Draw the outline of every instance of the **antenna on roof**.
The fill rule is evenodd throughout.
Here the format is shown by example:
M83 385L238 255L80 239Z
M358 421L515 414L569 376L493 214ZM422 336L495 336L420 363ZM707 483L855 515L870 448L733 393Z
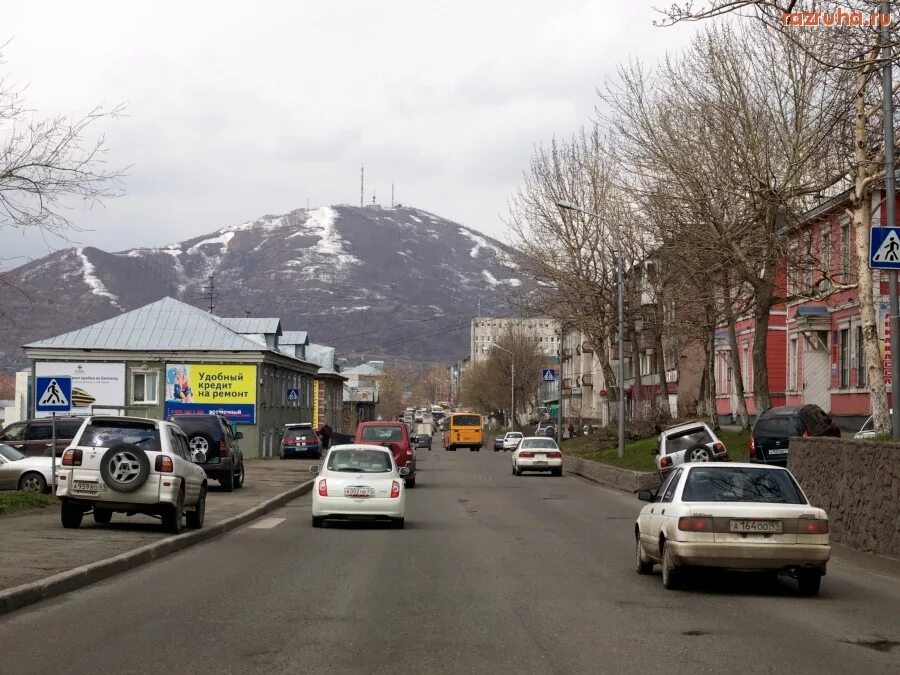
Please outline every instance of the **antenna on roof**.
M375 205L376 203L376 196L374 188L373 191L372 204Z
M251 310L244 310L245 316L247 318L249 318L251 316L252 312Z
M208 309L209 313L212 313L215 307L214 303L215 299L215 293L214 274L211 274L208 278L208 284L203 288L204 292L204 297L208 302Z
M364 164L361 164L361 172L360 195L360 207L362 208L364 205Z

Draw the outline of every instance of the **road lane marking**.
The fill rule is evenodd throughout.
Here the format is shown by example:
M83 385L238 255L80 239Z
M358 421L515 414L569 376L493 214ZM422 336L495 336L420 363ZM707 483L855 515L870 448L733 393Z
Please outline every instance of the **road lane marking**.
M286 520L285 518L265 518L252 525L248 527L251 529L270 529L275 527Z

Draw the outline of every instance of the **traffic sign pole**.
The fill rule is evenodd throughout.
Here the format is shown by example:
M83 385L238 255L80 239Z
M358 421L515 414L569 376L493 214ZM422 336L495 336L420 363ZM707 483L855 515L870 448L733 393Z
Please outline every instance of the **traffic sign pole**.
M55 492L57 485L57 475L56 452L56 413L52 411L51 416L52 437L51 444L51 453L52 483L53 491Z
M883 113L885 173L886 224L890 229L896 226L896 192L895 188L893 90L892 76L893 60L890 27L882 25L883 93ZM891 384L892 408L891 419L893 440L900 440L900 360L892 351L892 380ZM889 271L889 294L892 335L900 335L900 299L898 299L898 276L896 268ZM881 12L890 12L891 2L882 2Z

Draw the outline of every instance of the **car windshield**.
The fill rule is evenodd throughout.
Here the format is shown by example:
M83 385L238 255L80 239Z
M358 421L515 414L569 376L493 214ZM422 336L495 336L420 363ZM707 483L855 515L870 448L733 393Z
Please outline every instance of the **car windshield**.
M375 425L363 427L361 437L362 440L382 442L403 442L403 432L401 427L397 426L380 426Z
M684 502L751 502L797 504L807 504L805 499L788 472L783 469L730 467L704 467L692 469L688 474L682 497Z
M451 426L474 427L481 427L481 420L479 415L454 415L451 419Z
M506 434L506 438L511 439L518 439L523 438L523 434L522 434L518 432L511 432Z
M554 440L549 438L541 438L537 439L525 439L520 444L520 449L535 448L542 448L557 449L557 446Z
M383 473L392 471L391 455L387 452L377 450L357 449L334 450L329 456L327 467L328 471L364 473Z
M218 426L215 421L211 416L201 415L188 415L184 416L171 416L168 420L175 423L184 431L188 434L200 431L215 431Z
M667 435L665 444L666 454L670 454L690 449L699 444L706 444L714 441L704 426L699 427L694 427Z
M21 459L25 458L25 456L17 450L9 446L4 444L0 444L0 456L2 456L6 459L10 461L17 461Z
M309 428L290 428L285 430L284 439L302 440L313 441L317 440L318 438L315 432Z
M92 422L86 426L78 442L82 446L108 448L123 443L133 444L145 450L154 451L160 451L160 438L156 425L131 421L104 420Z
M753 435L756 437L763 437L784 438L803 435L803 428L799 416L776 416L758 420L753 429Z

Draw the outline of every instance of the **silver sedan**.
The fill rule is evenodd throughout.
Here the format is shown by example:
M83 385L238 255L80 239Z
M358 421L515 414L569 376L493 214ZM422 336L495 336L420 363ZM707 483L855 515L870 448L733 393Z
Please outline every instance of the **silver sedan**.
M46 493L52 492L52 457L27 457L17 450L7 445L0 444L0 490L19 490L31 492Z

